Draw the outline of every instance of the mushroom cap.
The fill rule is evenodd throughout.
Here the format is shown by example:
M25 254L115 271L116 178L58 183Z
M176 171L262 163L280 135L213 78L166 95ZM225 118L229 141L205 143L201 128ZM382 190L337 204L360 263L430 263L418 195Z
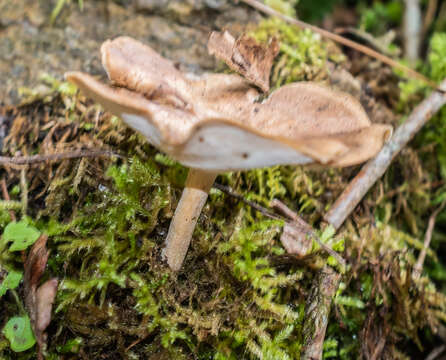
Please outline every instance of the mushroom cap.
M66 74L67 80L74 83L84 92L145 136L152 144L185 165L205 170L219 171L240 170L282 164L305 164L316 163L332 166L348 166L362 162L374 156L391 134L392 129L389 125L371 124L360 103L351 96L314 83L302 82L286 85L275 91L265 101L259 101L259 93L238 75L212 74L192 78L178 70L171 61L164 58L148 46L128 37L105 41L101 49L103 64L114 87L103 84L88 74L72 72Z

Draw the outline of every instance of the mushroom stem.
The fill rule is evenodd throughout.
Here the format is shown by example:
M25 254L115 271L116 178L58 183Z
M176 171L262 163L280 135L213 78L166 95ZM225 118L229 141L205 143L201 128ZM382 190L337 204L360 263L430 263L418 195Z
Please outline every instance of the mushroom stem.
M170 224L169 231L166 240L166 246L163 252L169 266L174 271L178 271L181 267L185 257L199 216L208 196L209 191L213 184L217 175L216 173L203 171L196 169L190 169L188 175L183 193L175 212L174 216Z

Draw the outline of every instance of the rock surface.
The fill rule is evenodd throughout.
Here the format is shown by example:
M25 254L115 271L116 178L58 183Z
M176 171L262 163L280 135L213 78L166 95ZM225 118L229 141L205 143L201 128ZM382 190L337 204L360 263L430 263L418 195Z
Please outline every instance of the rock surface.
M260 16L248 8L227 0L155 0L146 0L122 1L118 4L111 1L84 1L84 11L80 11L76 1L64 7L53 26L50 25L50 16L56 1L39 2L31 0L0 0L0 98L0 104L17 104L20 99L19 91L21 87L36 87L42 74L47 73L59 79L69 70L81 70L92 74L105 75L100 62L99 47L104 40L121 35L128 35L146 43L165 56L178 63L179 68L198 73L211 70L215 67L215 61L207 52L206 45L209 32L216 29L227 29L238 35L247 24L258 21Z

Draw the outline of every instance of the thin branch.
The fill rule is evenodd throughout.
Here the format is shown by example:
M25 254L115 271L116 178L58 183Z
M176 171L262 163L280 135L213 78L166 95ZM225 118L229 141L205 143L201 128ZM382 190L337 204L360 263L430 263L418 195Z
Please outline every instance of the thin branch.
M438 91L434 91L431 95L416 107L404 123L398 127L394 134L388 143L386 143L376 157L368 162L346 188L326 215L325 214L324 219L338 229L374 184L385 172L395 157L407 144L415 135L446 103L446 96ZM446 90L446 79L439 85Z
M423 248L420 253L417 261L414 267L412 276L414 280L418 280L422 272L424 262L426 255L428 247L429 248L432 237L433 232L435 225L436 218L446 205L446 201L443 202L432 214L429 219L427 229L425 235Z
M438 5L438 0L429 0L427 9L425 12L425 16L423 22L422 38L424 39L424 38L426 34L429 30L434 20L436 12Z
M223 184L214 183L213 186L215 188L230 196L235 198L238 200L243 202L261 213L265 216L272 219L286 221L285 219L277 215L270 211L266 208L254 202L248 200L244 197L242 195L238 194L231 189L230 187L222 185Z
M26 172L25 167L21 169L20 179L21 193L22 213L22 217L26 216L27 212L28 202L28 184L26 178Z
M376 360L380 358L384 349L386 342L388 334L388 331L386 331L375 346L371 358L370 356L370 360Z
M394 68L397 68L412 76L421 80L433 88L440 92L446 92L446 90L441 88L434 82L423 75L408 67L366 46L357 43L353 41L331 32L291 17L287 16L256 0L239 0L258 10L268 15L277 17L289 23L305 29L309 29L316 33L317 33L324 37L349 47L354 49L378 60Z
M0 165L23 165L34 164L49 161L58 161L75 158L92 157L121 157L121 156L111 151L107 150L93 149L87 150L80 150L76 151L43 155L22 156L14 157L10 157L0 156Z
M410 64L415 64L419 57L420 47L422 35L422 17L420 5L420 0L404 0L405 10L404 14L403 31L404 39L405 57L409 60Z
M434 360L438 358L446 349L446 345L440 345L432 350L428 356L427 356L425 360Z

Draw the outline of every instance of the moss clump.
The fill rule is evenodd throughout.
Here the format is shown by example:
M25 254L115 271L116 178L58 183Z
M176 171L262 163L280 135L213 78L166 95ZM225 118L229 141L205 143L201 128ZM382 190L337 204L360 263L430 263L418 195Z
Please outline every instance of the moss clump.
M263 21L253 30L249 34L259 41L265 43L272 37L276 37L280 43L280 51L272 70L272 76L271 81L275 88L279 87L287 83L306 80L311 81L322 81L326 80L328 75L327 68L327 61L338 63L344 61L344 56L333 43L322 40L320 35L314 33L309 30L302 30L294 26L288 24L276 18L272 18Z
M296 14L295 9L296 5L298 2L298 0L266 0L265 3L268 7L269 6L275 10L280 12L283 14L294 17Z
M84 301L97 303L100 309L107 305L116 292L126 294L127 302L133 304L134 317L141 317L136 335L143 336L153 333L154 341L171 354L194 353L203 348L217 359L240 359L240 352L246 352L246 359L258 356L268 359L294 359L299 353L300 322L303 314L302 301L297 291L302 272L295 268L282 272L270 264L269 254L283 255L283 249L276 243L281 224L267 220L253 222L246 219L245 210L241 209L232 223L221 224L224 237L230 240L215 247L211 244L199 244L199 249L192 250L192 266L186 264L187 278L177 278L160 262L159 251L163 240L157 233L160 229L158 222L168 215L169 195L168 179L154 162L142 163L134 157L129 165L112 166L107 173L113 180L113 185L90 198L85 207L71 224L62 226L52 225L52 237L57 251L71 275L64 280L58 300L58 309L66 313L72 323L81 323L82 315L73 316L68 309ZM205 241L216 234L203 222L198 230ZM105 345L113 334L102 335ZM134 347L136 352L147 354L146 350ZM78 329L78 336L87 331ZM103 321L114 322L110 316ZM63 265L55 263L56 268Z

